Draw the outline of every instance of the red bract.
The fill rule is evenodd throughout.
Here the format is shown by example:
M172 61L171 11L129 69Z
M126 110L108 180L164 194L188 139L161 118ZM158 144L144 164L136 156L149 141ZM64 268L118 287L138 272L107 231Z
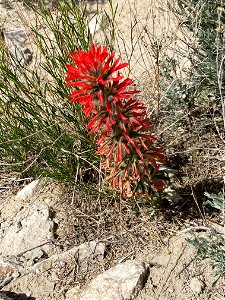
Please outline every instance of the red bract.
M134 152L132 157L132 155L128 155L124 156L123 161L120 163L115 164L114 168L111 168L111 172L108 178L110 181L113 188L115 189L119 188L120 192L122 196L127 196L131 197L135 194L139 196L144 194L150 201L152 192L161 190L164 188L165 184L164 180L158 178L158 169L159 167L158 162L164 162L164 156L161 149L149 146L148 152L144 152L144 148L140 150L143 151L143 159L140 159Z
M89 51L85 52L78 50L76 53L70 52L75 65L67 64L67 75L65 80L70 82L65 85L77 88L77 90L70 95L70 102L77 102L85 106L83 108L87 118L93 111L94 107L100 103L103 103L103 98L106 101L109 112L111 112L110 105L107 100L108 96L112 96L115 98L121 98L128 97L132 94L138 93L138 91L129 91L125 92L125 89L133 83L133 80L127 78L124 81L120 82L124 77L120 75L118 71L129 65L126 63L120 63L120 58L117 58L114 62L115 51L110 55L108 51L108 47L104 47L92 45ZM112 75L116 73L115 77Z
M152 127L150 120L147 116L146 109L142 101L132 98L133 95L141 91L128 89L134 81L121 75L118 71L129 65L126 63L121 63L120 58L114 59L115 51L110 54L107 47L92 45L88 52L79 50L75 53L71 52L74 65L67 64L67 74L66 79L68 87L73 87L76 89L70 95L70 102L76 102L82 105L86 116L89 120L87 127L89 134L95 134L97 138L96 142L98 147L97 154L105 157L104 168L110 171L109 179L113 188L120 190L121 196L146 195L150 200L152 191L161 190L164 186L164 181L159 178L159 163L164 162L164 156L162 150L154 146L156 138L149 133Z

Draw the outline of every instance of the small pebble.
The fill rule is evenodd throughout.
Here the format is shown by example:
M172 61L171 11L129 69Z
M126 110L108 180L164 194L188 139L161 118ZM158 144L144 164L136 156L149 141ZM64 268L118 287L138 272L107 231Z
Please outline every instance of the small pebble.
M201 293L204 288L205 284L200 279L196 278L192 278L190 281L190 287L193 292L198 295Z

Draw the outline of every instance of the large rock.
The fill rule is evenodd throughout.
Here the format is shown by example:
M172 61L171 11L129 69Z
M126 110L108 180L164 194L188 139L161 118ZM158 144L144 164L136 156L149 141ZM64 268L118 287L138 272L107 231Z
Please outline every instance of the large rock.
M0 255L3 256L17 255L32 249L36 247L42 247L47 253L49 248L48 244L53 238L53 230L54 222L51 220L49 206L45 203L38 203L29 205L20 211L14 218L9 226L5 226L5 230L1 233L0 248Z
M104 256L105 248L105 244L101 242L91 241L82 244L78 246L74 247L67 251L52 256L44 260L37 263L29 269L29 273L30 272L38 274L46 272L53 269L57 266L61 264L67 264L74 263L75 260L78 266L79 265L80 270L85 269L88 263L89 264L95 260L102 260Z
M143 262L133 261L128 261L118 265L99 275L95 278L79 296L75 292L72 296L72 293L68 292L67 296L67 300L117 300L126 300L135 299L138 293L143 287L147 280L149 273L149 268Z

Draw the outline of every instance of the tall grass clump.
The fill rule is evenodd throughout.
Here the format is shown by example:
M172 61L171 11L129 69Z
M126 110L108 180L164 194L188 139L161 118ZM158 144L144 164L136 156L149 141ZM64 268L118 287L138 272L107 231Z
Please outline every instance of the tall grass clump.
M64 83L66 69L65 64L70 60L69 51L75 51L79 49L87 50L92 42L92 36L89 30L86 9L72 0L58 0L55 7L47 7L43 1L39 0L37 4L30 4L29 9L35 17L35 21L31 24L26 24L35 45L35 62L30 65L24 64L18 56L9 51L5 42L1 39L0 57L0 167L5 170L18 172L22 176L31 175L35 176L40 175L67 180L82 179L87 180L97 178L96 173L99 169L99 158L95 155L96 147L91 136L87 132L85 117L79 105L71 106L68 102L68 91Z

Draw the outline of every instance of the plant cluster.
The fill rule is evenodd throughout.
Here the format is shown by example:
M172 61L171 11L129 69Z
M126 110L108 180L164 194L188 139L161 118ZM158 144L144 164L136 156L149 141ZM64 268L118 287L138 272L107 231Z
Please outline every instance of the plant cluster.
M161 88L165 91L167 100L167 110L171 110L178 107L189 113L200 106L205 119L210 117L208 110L209 106L214 108L221 105L224 111L224 105L223 101L224 93L224 56L225 52L224 45L224 31L225 25L224 4L219 0L191 0L187 1L183 0L177 0L177 6L171 7L171 9L178 19L180 28L187 31L190 36L190 38L186 45L189 50L187 57L190 63L189 67L183 69L183 78L177 76L176 71L179 64L178 60L168 56L161 68ZM214 123L209 120L203 120L203 127L207 123ZM183 57L187 54L183 52ZM171 83L171 88L167 88ZM183 51L182 48L178 51Z
M221 192L217 194L216 194L205 192L204 194L207 198L207 199L204 203L204 204L212 207L213 208L217 209L222 212L224 211L224 196L223 192Z
M200 90L206 89L211 91L220 100L220 93L218 89L218 80L222 80L222 87L224 86L224 79L225 79L223 71L219 74L220 70L219 69L223 70L224 66L223 55L224 57L224 29L225 23L224 6L223 1L217 0L198 1L194 0L189 1L188 5L183 0L179 0L178 2L180 10L180 14L186 15L186 19L181 26L188 28L197 38L198 43L195 46L195 53L190 58L193 65L195 74L194 73L193 79ZM198 23L198 27L194 26L196 20ZM187 9L189 9L189 13L187 14ZM224 87L221 92L224 93Z
M90 135L94 133L97 138L96 143L98 147L97 154L105 156L105 160L102 164L103 168L109 171L109 179L111 184L114 189L119 189L122 197L131 197L135 195L144 195L150 199L152 192L160 190L164 187L164 181L159 172L159 164L164 162L164 155L161 148L156 147L153 143L157 140L150 132L152 128L152 124L147 116L146 109L142 101L131 98L140 91L129 89L134 81L121 75L120 70L128 66L128 63L121 63L119 58L115 58L115 52L109 53L107 46L103 47L92 44L88 51L79 50L75 53L70 51L74 64L67 64L67 72L66 81L68 87L75 87L75 91L70 94L70 102L83 105L83 110L88 121L87 127Z
M211 232L210 236L206 238L202 237L197 237L187 240L195 247L197 251L197 256L201 259L209 259L213 268L215 276L216 275L220 275L225 276L225 257L224 242L224 238L215 232L213 232L215 231Z

